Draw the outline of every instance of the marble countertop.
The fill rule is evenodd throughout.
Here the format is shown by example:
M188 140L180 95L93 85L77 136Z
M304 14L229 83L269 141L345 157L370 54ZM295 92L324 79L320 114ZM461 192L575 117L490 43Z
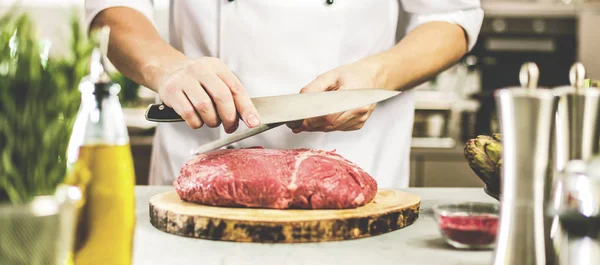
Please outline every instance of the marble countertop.
M151 196L174 189L169 186L137 186L136 191L136 211L137 221L134 244L134 264L145 265L159 264L180 265L202 264L207 265L249 265L253 264L268 265L296 265L339 264L350 265L381 264L408 265L427 264L462 265L490 264L493 256L493 250L466 251L454 249L445 243L440 234L432 214L432 206L439 203L471 201L486 202L497 202L487 195L479 188L410 188L404 190L422 196L420 216L414 224L405 228L385 234L362 239L334 242L287 244L270 244L223 242L181 237L163 232L153 227L149 221L148 201Z

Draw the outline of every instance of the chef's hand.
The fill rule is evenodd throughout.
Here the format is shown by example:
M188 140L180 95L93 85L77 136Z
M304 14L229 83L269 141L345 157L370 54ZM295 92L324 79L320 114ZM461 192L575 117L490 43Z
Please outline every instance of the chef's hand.
M302 89L300 93L349 89L376 88L381 88L385 82L383 79L382 67L376 62L364 59L355 63L344 65L321 75ZM356 109L330 115L307 119L287 124L295 134L304 131L321 131L325 132L336 131L348 131L357 130L362 128L377 104L373 104ZM330 104L337 104L333 102Z
M158 83L158 92L163 103L173 108L186 122L192 128L196 129L201 127L205 124L212 128L217 127L222 123L226 133L233 133L238 127L238 118L242 119L248 127L256 127L260 122L257 111L240 81L224 63L217 58L204 57L197 59L189 59L176 62L164 68Z

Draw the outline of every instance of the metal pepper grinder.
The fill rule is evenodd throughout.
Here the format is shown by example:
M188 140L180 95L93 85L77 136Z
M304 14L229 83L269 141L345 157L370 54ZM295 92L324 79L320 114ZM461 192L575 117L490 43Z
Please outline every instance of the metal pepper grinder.
M520 78L522 87L501 89L496 92L495 99L497 104L500 128L503 138L503 162L501 191L503 195L501 202L500 223L494 257L494 265L511 265L518 264L537 265L556 264L556 255L546 234L545 199L545 187L549 185L553 175L552 152L553 129L558 102L558 98L550 89L538 89L537 85L539 74L538 67L533 63L526 63L521 67Z
M558 172L562 171L568 161L575 160L588 160L593 155L598 153L600 141L600 134L598 126L600 125L600 89L592 87L584 88L585 76L585 67L580 63L576 63L572 66L569 74L571 85L554 88L555 93L560 97L558 107L556 121L556 168Z
M569 171L569 165L578 165L590 160L593 156L598 154L600 142L600 133L599 129L600 121L600 89L595 87L584 87L585 77L585 67L580 63L574 63L569 74L571 85L554 88L555 93L560 97L556 117L556 132L555 143L556 149L555 158L556 172L561 174L552 188L554 197L553 205L549 205L549 212L559 212L562 195L570 189L568 185L569 181L560 179L572 175L577 175ZM562 226L557 226L554 232L559 244L559 256L562 264L586 264L586 258L579 259L579 255L568 254L574 249L584 247L577 244L588 241L575 239L569 239ZM587 254L600 250L597 246L588 250ZM589 189L586 184L577 189ZM565 221L555 216L561 224ZM584 196L584 200L595 200ZM586 191L580 194L587 194L590 192ZM590 162L597 163L597 159ZM593 174L595 172L586 172ZM585 255L581 257L590 257Z

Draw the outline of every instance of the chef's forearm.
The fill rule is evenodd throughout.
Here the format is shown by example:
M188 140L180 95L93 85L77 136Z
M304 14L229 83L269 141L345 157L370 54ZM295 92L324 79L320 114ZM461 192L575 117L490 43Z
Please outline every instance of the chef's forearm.
M122 73L137 83L157 91L160 77L165 74L165 66L179 60L186 59L185 55L173 48L161 38L159 34L148 19L136 10L125 7L114 7L102 11L95 17L92 23L92 28L107 26L111 27L111 32L108 53L108 57L116 68Z
M365 58L365 60L371 61L381 65L380 84L384 84L384 88L399 90L409 89L423 82L449 67L458 61L467 51L467 38L463 29L459 26L454 24L443 22L430 22L419 26L410 32L396 45L392 48L384 52Z

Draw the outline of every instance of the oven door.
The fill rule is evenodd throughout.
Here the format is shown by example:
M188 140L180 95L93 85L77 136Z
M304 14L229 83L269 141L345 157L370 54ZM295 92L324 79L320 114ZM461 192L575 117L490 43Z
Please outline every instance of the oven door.
M487 17L483 23L481 33L474 48L470 53L478 58L478 68L481 74L481 93L473 96L482 104L477 114L475 130L477 134L489 134L497 132L498 128L494 126L495 106L493 91L500 88L519 86L519 70L524 62L533 62L537 64L540 70L539 87L554 87L569 84L569 69L576 60L577 49L576 22L575 18L517 18Z

